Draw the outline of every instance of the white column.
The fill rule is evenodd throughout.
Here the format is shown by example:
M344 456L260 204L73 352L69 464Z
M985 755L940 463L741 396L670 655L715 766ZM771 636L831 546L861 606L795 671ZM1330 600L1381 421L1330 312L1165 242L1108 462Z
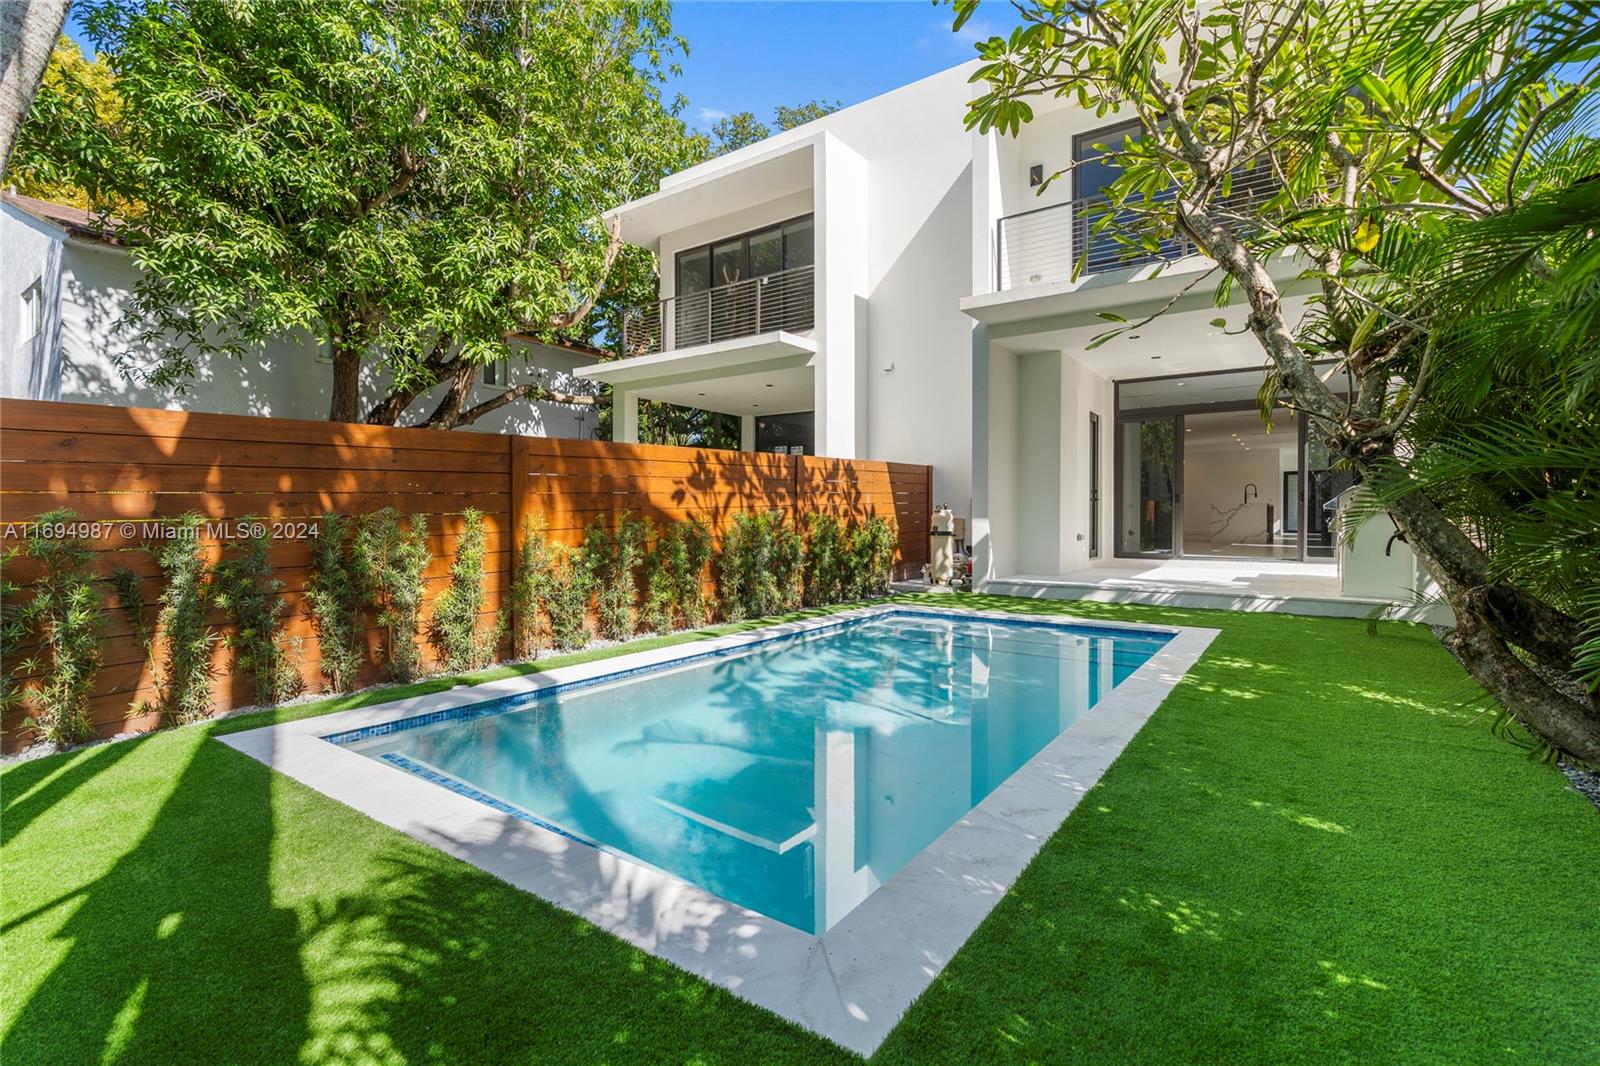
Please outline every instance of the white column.
M613 402L613 441L619 443L638 443L639 438L638 401L637 395L618 386L613 386L612 398Z
M982 591L985 584L995 577L993 543L991 533L990 357L987 327L980 323L974 326L971 336L972 396L971 426L972 430L972 494L967 541L973 548L973 591Z
M744 452L754 452L756 448L756 417L752 415L741 415L741 435L740 450Z
M813 148L816 281L816 336L818 348L814 368L815 453L848 459L859 457L865 445L865 397L859 394L866 355L867 230L868 167L862 157L828 133L819 137Z

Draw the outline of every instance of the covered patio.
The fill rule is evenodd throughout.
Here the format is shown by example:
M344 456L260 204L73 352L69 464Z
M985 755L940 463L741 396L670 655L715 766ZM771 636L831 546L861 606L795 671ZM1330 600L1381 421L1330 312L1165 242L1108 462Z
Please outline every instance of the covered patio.
M639 400L661 401L740 417L742 451L756 451L758 418L812 411L815 403L815 365L817 346L812 336L779 330L603 363L577 370L576 377L611 384L617 442L639 443Z

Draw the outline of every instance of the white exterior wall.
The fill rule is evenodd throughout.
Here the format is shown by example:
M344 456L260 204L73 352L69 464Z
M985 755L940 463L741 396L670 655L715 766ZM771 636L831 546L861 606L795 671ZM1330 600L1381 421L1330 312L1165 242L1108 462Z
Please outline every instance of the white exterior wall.
M136 332L119 323L139 274L125 251L105 243L75 238L7 203L0 206L0 298L7 301L0 323L0 396L319 420L327 417L332 366L317 359L317 345L310 336L279 338L239 359L213 357L202 361L187 393L180 396L140 384L123 366L150 366L155 352L136 343ZM591 436L596 422L592 410L561 405L524 403L508 405L465 428L480 432L566 437ZM570 371L593 361L581 354L540 346L520 346L535 353L531 364L512 358L513 381L539 372L553 388L581 392ZM19 338L21 292L40 278L45 298L45 327L32 342ZM406 421L421 421L444 391L442 387L413 403ZM363 401L373 402L386 375L370 370L363 384ZM478 382L471 403L492 398L496 389Z
M0 202L0 396L34 396L51 379L53 358L60 334L60 294L64 237L61 231ZM23 336L22 295L36 282L40 285L42 302L41 327L34 336Z
M947 502L962 516L972 516L972 320L960 310L960 299L972 292L973 145L987 141L965 131L962 118L971 95L970 64L948 70L666 178L660 183L663 195L740 173L785 152L811 152L812 189L785 193L755 207L715 215L699 212L662 234L653 249L660 254L663 296L673 294L676 252L811 212L816 224L817 307L815 377L816 448L819 454L933 464L935 502Z
M996 496L991 487L991 523L995 529L1015 530L1015 541L997 554L995 576L1014 574L1049 575L1090 566L1090 412L1101 418L1101 557L1109 554L1111 479L1112 385L1060 351L1009 356L1002 352L990 358L990 392L1017 416L1010 433L997 417L998 432L1010 438L998 450L991 444L991 455L1015 448L1011 469L999 470L992 458L989 471L991 480L1010 481L1011 489ZM1006 379L1014 366L1014 381ZM996 389L996 367L1001 381Z
M824 135L813 152L817 194L816 233L817 284L816 323L817 352L814 365L815 448L818 455L842 457L870 457L865 371L870 359L868 319L868 209L869 174L866 160L839 140Z

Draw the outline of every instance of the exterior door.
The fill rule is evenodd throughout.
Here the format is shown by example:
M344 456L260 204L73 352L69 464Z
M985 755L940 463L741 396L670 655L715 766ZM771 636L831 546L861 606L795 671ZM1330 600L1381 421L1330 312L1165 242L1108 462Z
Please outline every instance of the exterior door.
M1101 431L1099 414L1091 412L1089 416L1089 507L1088 558L1100 557L1101 499Z
M1181 551L1175 532L1181 528L1181 501L1179 477L1182 461L1179 419L1173 415L1147 419L1130 418L1120 423L1118 554L1132 556L1173 556Z

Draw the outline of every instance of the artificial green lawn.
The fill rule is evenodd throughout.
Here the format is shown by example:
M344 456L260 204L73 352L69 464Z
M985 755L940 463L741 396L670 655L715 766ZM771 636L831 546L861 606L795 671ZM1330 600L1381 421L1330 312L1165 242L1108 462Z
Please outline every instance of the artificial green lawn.
M1424 629L1391 624L1372 637L1355 621L962 596L961 605L1219 627L1223 633L878 1052L883 1061L1578 1061L1600 1060L1600 814L1553 772L1491 735L1464 674ZM210 735L427 690L412 686L229 720L16 765L0 776L5 1062L827 1061L847 1054L470 867L375 823L209 739Z

